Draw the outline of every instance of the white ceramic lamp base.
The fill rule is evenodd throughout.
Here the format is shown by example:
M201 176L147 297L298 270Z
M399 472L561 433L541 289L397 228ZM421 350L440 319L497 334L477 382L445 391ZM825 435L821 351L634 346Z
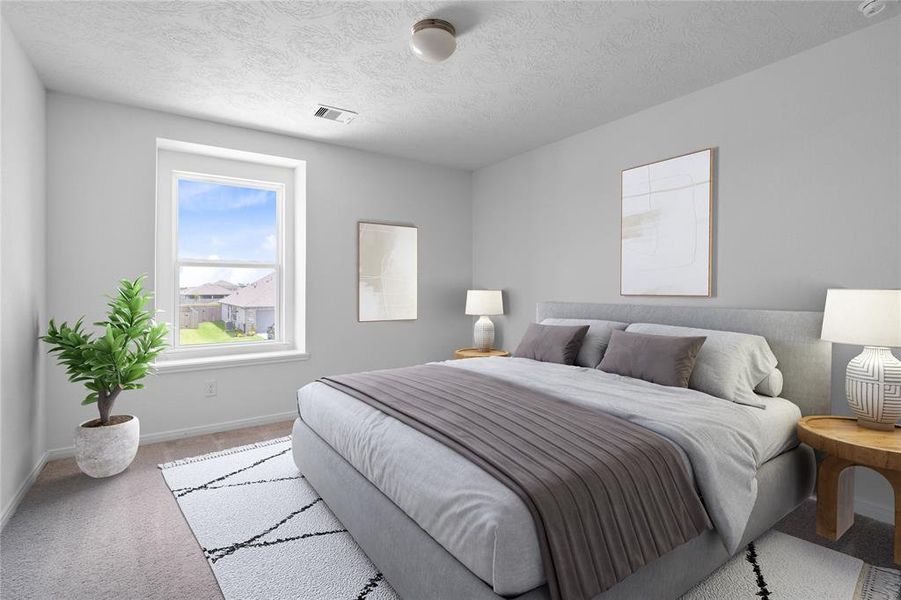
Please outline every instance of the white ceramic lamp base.
M849 362L846 373L846 390L849 406L857 417L859 425L873 429L890 430L894 429L896 421L901 417L901 363L887 347L866 346L862 353Z
M493 323L488 316L481 316L476 322L474 328L474 346L481 351L488 351L493 347L495 331Z

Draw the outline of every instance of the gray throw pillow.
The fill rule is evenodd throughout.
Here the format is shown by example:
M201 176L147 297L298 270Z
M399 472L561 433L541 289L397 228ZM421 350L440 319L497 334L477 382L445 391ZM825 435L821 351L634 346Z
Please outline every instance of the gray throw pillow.
M775 369L777 360L764 337L758 335L646 323L632 323L626 330L632 332L675 336L704 335L707 340L700 352L689 384L690 388L737 403L762 408L766 408L754 391L755 387Z
M573 364L580 350L583 340L589 329L588 325L576 326L554 326L531 323L513 354L514 357L526 358L544 362L549 362L569 365Z
M639 379L666 386L687 388L699 352L705 341L705 337L678 337L633 333L615 330L612 334L608 348L598 368L603 371Z
M583 341L574 364L585 367L596 368L601 361L608 345L613 330L625 330L628 325L627 323L603 320L556 318L547 318L540 322L544 325L565 326L588 325L589 329Z

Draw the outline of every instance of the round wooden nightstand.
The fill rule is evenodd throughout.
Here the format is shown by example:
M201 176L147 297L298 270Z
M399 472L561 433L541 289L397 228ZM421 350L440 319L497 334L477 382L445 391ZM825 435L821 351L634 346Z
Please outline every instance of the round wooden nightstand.
M454 359L480 358L493 356L506 357L510 356L509 352L503 350L493 349L486 351L482 351L475 348L462 348L456 350L454 353Z
M807 416L799 420L797 427L798 439L827 455L819 466L817 482L817 500L816 529L818 534L832 540L840 538L854 522L853 498L854 488L854 470L847 467L864 466L881 473L893 487L895 498L894 562L901 565L901 529L898 521L901 516L901 432L898 427L891 431L876 430L858 426L854 417L822 416Z

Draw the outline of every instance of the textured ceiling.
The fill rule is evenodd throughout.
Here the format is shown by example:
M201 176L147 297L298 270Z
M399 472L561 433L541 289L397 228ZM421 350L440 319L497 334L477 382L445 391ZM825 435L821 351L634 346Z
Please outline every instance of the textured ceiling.
M2 11L49 89L275 131L452 166L477 168L740 74L898 14L897 1L875 19L862 18L853 2L467 2L445 3L369 2L2 2ZM453 21L459 32L457 53L441 65L429 65L416 60L407 47L410 25L427 16ZM360 117L348 126L311 117L317 102L359 111Z

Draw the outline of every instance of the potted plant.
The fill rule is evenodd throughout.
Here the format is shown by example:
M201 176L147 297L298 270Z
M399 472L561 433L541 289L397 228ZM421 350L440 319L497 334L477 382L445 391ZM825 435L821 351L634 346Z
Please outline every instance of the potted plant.
M132 281L121 279L116 297L110 297L107 320L93 323L104 331L99 336L82 328L83 317L72 326L65 322L58 326L50 319L47 334L39 338L52 346L49 353L56 353L59 364L65 367L70 382L83 382L89 392L82 402L83 406L97 402L100 418L82 422L75 430L75 455L77 463L83 472L92 477L107 477L120 473L128 467L136 455L139 441L139 421L134 415L111 415L114 402L122 391L144 388L140 381L150 372L152 362L166 346L167 327L165 323L156 323L151 312L144 309L152 294L143 292L143 275Z

